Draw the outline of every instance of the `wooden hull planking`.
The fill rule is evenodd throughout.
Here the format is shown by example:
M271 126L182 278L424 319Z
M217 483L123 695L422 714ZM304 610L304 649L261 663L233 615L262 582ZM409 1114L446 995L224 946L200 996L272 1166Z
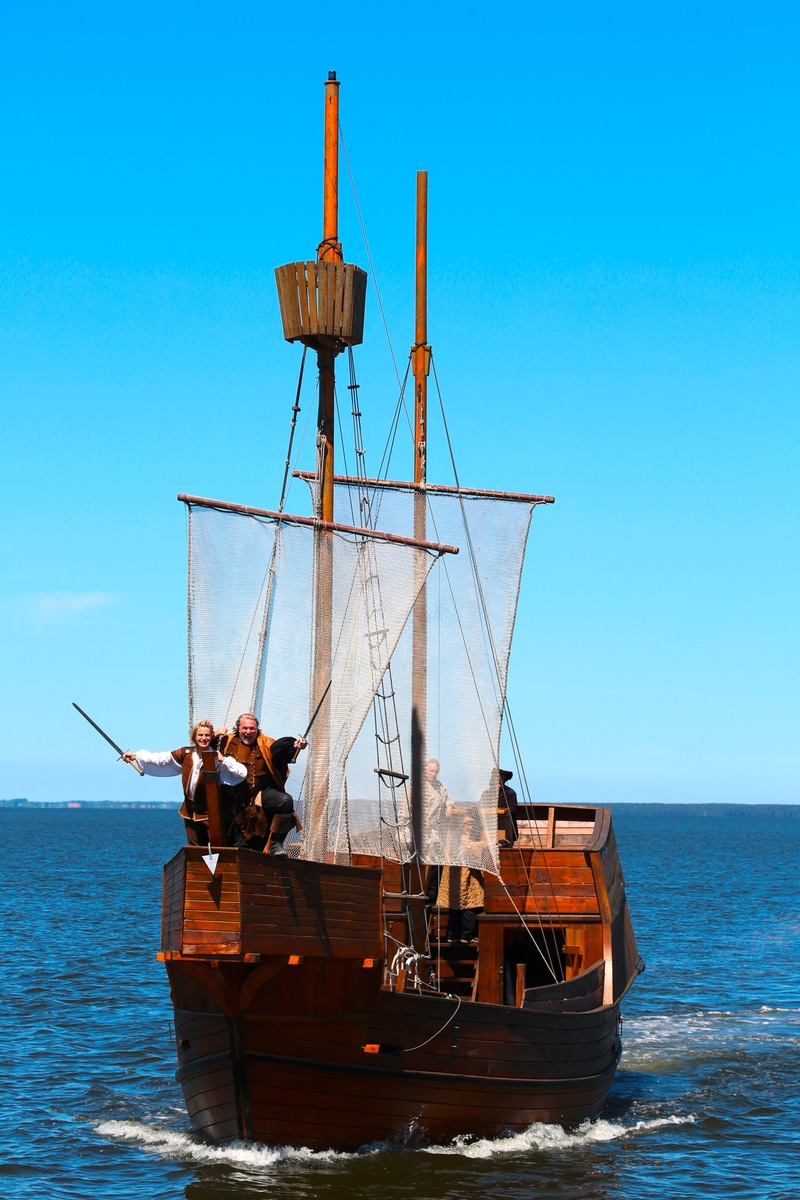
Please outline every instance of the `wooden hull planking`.
M463 1007L444 1030L445 1014L403 1016L391 1010L406 998L391 992L377 1017L321 1022L243 1018L176 1013L176 1036L199 1053L185 1060L178 1072L193 1125L214 1141L242 1138L266 1144L351 1149L374 1142L407 1141L411 1135L439 1142L461 1135L490 1136L542 1122L572 1125L599 1113L611 1086L620 1050L617 1006L595 1012L586 1020L576 1013L533 1024L531 1015L513 1037L502 1023L502 1014L482 1005ZM361 1047L377 1035L388 1046L434 1037L426 1052L366 1054ZM441 1000L420 1003L454 1010L454 1003ZM441 1052L430 1052L437 1041Z
M274 1145L351 1149L375 1142L446 1141L458 1136L494 1136L539 1122L573 1125L601 1112L620 1056L619 1001L640 967L607 810L593 810L580 847L557 839L551 809L551 844L544 852L557 883L531 900L531 889L504 904L502 887L488 885L477 950L441 950L439 994L387 986L383 925L393 920L383 903L383 875L379 869L277 859L247 851L223 850L213 878L197 850L185 847L165 868L162 952L173 996L180 1079L192 1125L213 1142L241 1139ZM532 965L515 963L515 905L523 910L535 902L539 928L556 936L568 981L526 986ZM524 849L502 867L514 890L526 871ZM455 994L461 970L472 978L465 993ZM578 825L562 808L562 829Z

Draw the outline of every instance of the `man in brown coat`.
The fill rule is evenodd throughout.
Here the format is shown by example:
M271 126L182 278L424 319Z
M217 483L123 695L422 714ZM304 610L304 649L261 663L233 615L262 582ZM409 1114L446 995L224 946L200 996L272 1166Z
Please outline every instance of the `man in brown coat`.
M230 822L232 839L239 844L258 850L264 849L271 832L270 851L276 854L285 854L284 840L287 833L297 824L292 797L284 790L290 766L307 745L305 739L288 737L273 739L260 732L258 719L252 712L239 716L233 732L220 738L220 752L245 768L246 777L235 786L222 787L223 807Z

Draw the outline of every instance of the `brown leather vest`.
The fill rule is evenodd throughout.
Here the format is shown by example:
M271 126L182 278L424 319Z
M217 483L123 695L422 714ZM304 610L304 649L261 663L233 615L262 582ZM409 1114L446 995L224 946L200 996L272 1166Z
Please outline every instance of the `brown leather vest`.
M274 764L271 753L271 747L276 740L259 732L254 746L245 746L240 740L238 734L232 733L225 740L220 751L223 756L230 755L239 762L248 765L248 777L243 783L247 785L249 791L253 796L263 788L276 784L280 789L284 788L289 772L287 767L279 768ZM262 772L256 759L255 763L251 757L256 749L262 760L265 768ZM252 779L250 768L252 763Z
M192 747L184 747L171 752L173 757L181 766L181 777L184 794L184 801L180 809L180 815L186 819L208 823L207 805L203 780L202 768L195 788L194 797L189 797L189 789L193 767Z

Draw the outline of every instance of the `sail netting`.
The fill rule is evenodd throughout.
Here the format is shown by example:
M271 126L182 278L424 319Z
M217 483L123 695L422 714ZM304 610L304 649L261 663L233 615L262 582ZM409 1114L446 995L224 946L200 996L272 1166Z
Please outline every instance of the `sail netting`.
M313 521L192 502L187 497L189 556L189 703L191 724L205 718L231 727L241 713L254 711L264 732L273 737L302 735L321 700L320 710L309 736L309 748L292 771L288 786L304 824L302 849L307 857L349 857L352 845L380 840L371 828L379 821L374 808L361 802L367 794L355 793L348 805L346 763L419 591L438 555L432 548L386 540L381 535L315 527Z
M380 840L363 841L358 848L403 861L414 855L409 785L396 782L388 771L375 774L376 757L402 777L411 773L412 709L412 673L423 679L422 702L415 706L423 744L421 760L426 777L421 785L421 858L425 863L458 865L497 872L499 751L511 643L528 531L534 505L546 498L428 488L421 492L406 485L338 480L335 495L337 518L459 546L459 556L444 556L421 592L423 634L414 638L411 621L402 633L373 713L350 750L346 784L351 797L371 795L380 819L369 827Z

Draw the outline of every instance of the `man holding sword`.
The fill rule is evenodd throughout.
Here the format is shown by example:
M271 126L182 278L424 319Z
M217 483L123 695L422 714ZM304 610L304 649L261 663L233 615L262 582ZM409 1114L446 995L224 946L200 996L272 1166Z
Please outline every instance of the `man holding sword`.
M155 752L143 750L125 752L120 756L142 773L158 777L181 775L184 797L179 813L184 819L188 844L196 846L209 845L209 815L203 776L203 754L212 750L215 733L212 722L205 720L199 722L191 732L191 745L170 751ZM234 785L242 782L247 774L245 768L234 760L217 754L219 777L222 785Z
M286 855L284 840L290 829L301 826L295 814L292 797L284 790L290 766L308 744L306 739L330 688L329 682L303 737L273 739L260 732L257 715L246 712L239 717L231 734L224 727L216 731L211 721L200 721L191 732L192 745L174 751L154 752L144 750L123 752L101 727L73 701L75 708L119 754L121 759L143 774L162 776L181 774L185 799L180 811L184 818L188 841L192 846L209 844L208 811L205 801L202 754L213 750L217 760L221 793L222 820L232 844L259 850L269 848L275 855Z
M252 713L244 713L238 719L232 733L220 738L220 752L246 769L245 778L234 786L223 786L222 791L223 806L232 819L232 832L235 840L253 849L262 850L270 838L270 852L285 856L284 841L287 833L297 825L292 797L284 790L290 766L308 744L304 737L271 739L260 731L257 717Z

